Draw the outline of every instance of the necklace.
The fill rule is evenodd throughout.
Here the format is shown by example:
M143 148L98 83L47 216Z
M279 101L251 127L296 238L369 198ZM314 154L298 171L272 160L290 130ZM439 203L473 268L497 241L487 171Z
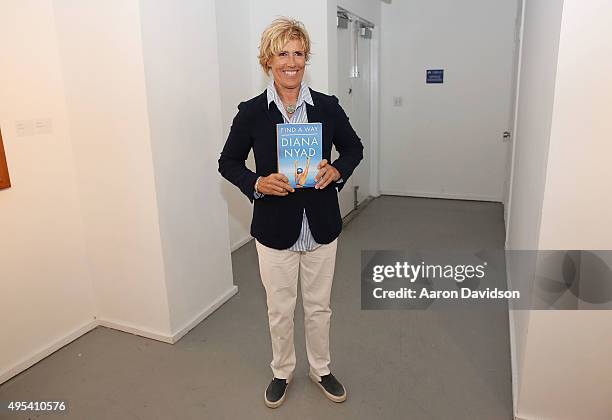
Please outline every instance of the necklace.
M287 112L291 114L295 112L295 105L293 104L288 104L286 107Z

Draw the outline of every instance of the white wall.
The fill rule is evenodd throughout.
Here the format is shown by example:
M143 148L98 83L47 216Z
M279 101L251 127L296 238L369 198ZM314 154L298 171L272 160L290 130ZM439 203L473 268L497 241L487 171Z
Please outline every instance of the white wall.
M61 69L51 1L31 0L13 0L0 2L0 60L2 67L0 74L0 124L13 188L0 190L0 286L0 383L36 362L57 348L91 328L95 311L90 271L87 263L82 221L80 213L75 169L64 97ZM17 137L15 121L51 118L52 133Z
M612 339L610 335L611 311L532 311L529 322L529 330L525 351L524 364L520 387L517 413L519 418L529 420L543 419L566 420L607 420L612 418L612 408L610 404L612 370L609 362L612 351Z
M538 249L612 249L612 226L609 222L612 211L612 200L606 192L612 188L612 169L610 165L612 121L609 117L609 105L612 100L612 46L609 42L612 34L608 24L612 11L612 4L602 0L587 2L564 0L558 45L558 59L550 125L547 167L538 240ZM612 393L612 366L609 361L612 350L612 316L609 311L532 311L529 320L518 402L518 415L523 418L586 419L612 419L610 400ZM559 19L557 8L530 0L527 10L552 20Z
M612 176L608 157L612 151L609 140L612 127L607 106L612 102L612 48L608 41L611 35L607 22L612 12L612 4L604 1L583 2L572 0L550 2L527 0L525 4L515 156L507 247L517 249L611 249L612 227L608 222L612 209L612 199L604 193L611 188ZM610 419L612 415L609 397L612 393L612 366L608 362L612 349L611 314L607 311L521 311L512 313L513 319L514 352L518 362L515 370L516 378L517 417L525 419Z
M3 69L0 81L2 126L13 187L0 192L3 212L1 270L3 290L0 307L2 343L0 350L0 384L98 324L173 343L237 291L232 282L227 213L221 194L216 162L222 141L214 0L182 2L180 8L168 1L147 1L141 9L138 1L80 2L58 0L1 3L0 8L0 34L5 41L0 47ZM17 138L14 121L50 117L53 133Z
M612 2L600 0L581 2L574 0L565 0L561 28L559 55L546 184L542 214L542 224L540 234L540 246L568 249L610 249L612 244L612 226L609 222L612 214L612 195L608 194L612 185L612 166L610 162L612 154L612 121L610 114L612 94L612 31L607 24L612 14Z
M137 1L112 0L108 2L56 0L54 4L65 86L82 208L97 305L97 317L103 320L156 334L165 335L170 334L169 311L167 301L155 187L143 62L139 6Z
M230 2L223 0L215 0L216 22L218 28L233 27L247 28L241 31L227 30L220 30L217 35L219 72L221 99L221 111L223 134L223 139L227 139L232 121L237 112L237 105L241 102L251 98L259 93L254 85L252 66L257 60L257 49L253 47L252 35L250 31L250 0L237 0ZM252 206L249 201L240 190L228 182L222 182L221 187L222 194L227 204L229 223L229 238L232 249L234 250L250 240L250 227L252 215ZM247 162L247 166L255 170L252 152Z
M140 0L148 112L155 177L156 192L164 260L165 276L170 312L171 332L184 328L222 296L235 293L238 289L233 285L229 241L227 234L228 221L226 204L221 194L222 181L217 172L217 155L222 145L219 78L217 59L217 29L213 0L185 0L178 3L165 0Z
M485 200L502 201L508 144L502 142L502 133L508 129L517 2L513 0L424 1L396 1L381 4L381 32L380 155L380 192L392 194ZM444 84L425 84L426 69L445 69ZM393 97L403 97L403 106L394 106Z

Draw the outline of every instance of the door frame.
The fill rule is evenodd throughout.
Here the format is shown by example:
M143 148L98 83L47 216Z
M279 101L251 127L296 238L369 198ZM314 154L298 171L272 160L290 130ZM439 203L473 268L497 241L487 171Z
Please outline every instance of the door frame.
M370 76L370 102L369 159L369 178L368 183L369 195L377 198L380 194L379 178L380 140L380 100L379 102L380 88L379 76L380 72L380 38L381 24L373 22L353 12L349 9L340 6L336 3L333 10L333 24L334 31L333 48L331 44L329 50L331 55L337 56L338 39L336 35L337 28L336 21L337 12L343 12L355 19L358 19L373 26L372 37L370 40L370 66L369 70ZM330 90L337 91L339 85L338 81L339 75L337 59L330 59L330 66L333 66L333 72L335 75L335 80L330 80Z
M513 67L514 65L513 87L514 91L512 113L510 123L512 127L511 144L511 148L509 160L509 168L507 168L507 189L503 198L504 211L505 237L505 250L508 250L508 240L509 224L512 208L512 196L514 177L514 166L515 160L516 138L518 123L519 90L521 77L521 70L523 47L524 28L525 16L525 4L527 0L517 0L517 6L516 33L518 45L516 47ZM517 312L509 308L508 321L510 349L512 390L513 414L515 418L518 414L518 404L519 382L518 373L517 338L515 335ZM510 278L509 267L506 263L506 278L508 282ZM511 285L507 283L509 290Z
M380 93L379 80L380 39L381 27L379 23L372 32L372 36L370 44L370 139L370 183L369 188L371 197L376 197L380 196L379 176L379 145L380 136L379 97Z
M523 46L524 8L525 0L517 0L517 14L515 22L515 39L516 45L514 53L513 67L512 90L511 98L512 102L511 107L511 114L509 117L509 124L512 128L510 144L511 149L507 160L508 162L506 172L506 184L502 200L504 207L504 221L506 234L505 243L506 249L508 245L507 233L509 229L509 224L511 209L511 203L514 175L514 167L517 129L518 123L517 119L519 100L519 90L521 70L521 58Z

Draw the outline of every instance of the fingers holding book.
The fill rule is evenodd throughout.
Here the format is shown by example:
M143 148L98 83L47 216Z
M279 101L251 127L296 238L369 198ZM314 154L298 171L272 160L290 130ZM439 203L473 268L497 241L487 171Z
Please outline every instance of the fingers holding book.
M328 163L327 159L322 159L318 166L319 170L315 178L316 183L315 188L318 189L322 189L328 186L332 181L336 181L340 179L340 173L335 167Z
M294 192L294 188L290 184L287 176L281 173L274 173L265 177L261 177L261 178L258 184L257 191L264 194L269 195L285 196L290 192Z

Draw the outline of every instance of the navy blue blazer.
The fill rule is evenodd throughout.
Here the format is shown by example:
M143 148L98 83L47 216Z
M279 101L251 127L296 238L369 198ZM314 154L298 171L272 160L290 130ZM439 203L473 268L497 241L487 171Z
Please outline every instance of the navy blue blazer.
M226 142L218 162L221 175L241 190L254 205L251 227L251 235L268 247L279 249L286 249L292 246L299 237L304 209L308 220L310 230L317 243L326 244L337 238L342 228L342 223L338 201L338 192L345 184L363 157L363 145L350 123L337 98L310 89L314 107L306 103L308 122L321 122L323 130L322 156L330 162L332 145L336 146L339 156L332 164L340 173L343 183L333 183L322 189L307 188L298 190L285 196L266 195L259 199L254 200L254 186L258 176L265 176L278 172L276 137L276 124L283 123L283 117L273 101L268 107L266 91L251 99L238 105L238 112L234 119ZM245 162L251 149L253 149L256 167L255 173L246 167Z

